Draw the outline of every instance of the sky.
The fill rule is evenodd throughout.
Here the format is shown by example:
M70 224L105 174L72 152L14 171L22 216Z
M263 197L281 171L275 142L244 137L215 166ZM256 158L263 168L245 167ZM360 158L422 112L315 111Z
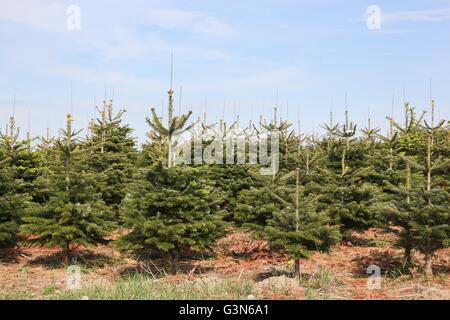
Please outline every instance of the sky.
M364 127L370 114L373 124L386 129L386 116L390 114L394 101L394 117L401 118L403 99L409 101L420 110L429 109L430 96L437 102L437 114L442 118L450 118L450 0L277 0L192 0L188 1L166 0L95 0L0 0L0 128L4 130L8 118L13 112L23 133L29 129L33 135L43 135L47 126L55 135L57 128L64 126L66 113L73 112L77 128L86 128L89 119L95 116L95 105L100 105L105 96L114 99L115 108L128 110L123 120L135 129L134 135L142 142L148 127L144 121L152 106L164 113L170 81L171 53L174 58L173 77L176 111L193 110L195 119L206 111L209 122L214 122L223 116L230 123L238 113L244 126L251 119L258 120L260 113L269 118L277 104L281 113L296 124L299 117L303 132L321 132L320 124L328 121L331 109L336 122L343 120L346 105L353 121ZM381 15L380 24L368 24L374 13L366 10L372 5L377 6ZM79 20L71 7L79 8Z

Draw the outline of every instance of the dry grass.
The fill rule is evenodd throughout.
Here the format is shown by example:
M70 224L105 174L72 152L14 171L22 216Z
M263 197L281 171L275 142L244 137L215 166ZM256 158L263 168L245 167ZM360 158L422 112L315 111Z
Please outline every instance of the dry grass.
M440 250L434 258L435 279L428 281L421 274L422 255L414 254L413 268L404 268L401 263L402 251L393 247L395 236L374 229L362 234L354 234L350 241L335 246L330 253L315 253L308 261L302 261L302 277L299 282L290 278L290 263L285 255L271 252L264 241L252 239L251 234L238 232L229 235L218 242L214 258L200 258L183 260L180 264L180 272L176 275L168 275L169 266L166 261L156 259L141 261L114 251L112 247L102 246L87 250L78 248L76 264L81 267L83 291L66 291L66 268L61 262L60 250L37 247L24 247L17 251L0 251L0 299L77 299L87 296L93 299L209 299L232 298L282 299L450 299L450 249ZM382 285L380 290L367 290L367 267L373 264L378 265L382 272Z

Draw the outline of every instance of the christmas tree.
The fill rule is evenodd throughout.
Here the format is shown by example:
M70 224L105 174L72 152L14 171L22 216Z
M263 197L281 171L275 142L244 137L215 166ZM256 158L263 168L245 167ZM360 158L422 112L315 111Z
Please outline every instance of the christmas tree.
M0 236L0 247L11 247L15 245L18 240L19 227L21 223L22 219L30 205L31 198L27 192L31 191L30 183L36 178L33 174L35 167L31 165L33 158L28 142L19 139L19 130L15 125L15 119L11 116L8 128L5 133L0 133Z
M207 170L201 167L177 166L168 169L160 162L147 169L143 169L138 180L131 186L129 194L123 202L122 211L125 218L125 227L131 231L119 240L119 247L123 250L130 250L149 253L155 250L163 253L172 260L172 268L176 271L179 254L185 249L206 249L215 241L222 231L224 225L222 219L223 213L219 207L222 198L221 193L217 192L206 176Z
M330 216L339 219L341 226L341 232L346 235L355 230L364 230L370 227L379 225L372 207L379 199L381 192L379 184L372 180L375 172L373 167L368 160L372 151L371 149L372 143L367 144L367 141L358 141L355 136L356 134L356 125L348 121L348 114L346 111L346 122L342 127L329 132L330 135L334 135L333 144L328 147L328 155L325 167L320 170L323 176L321 193L325 195L320 200L322 207L326 207Z
M33 209L29 216L25 217L21 230L25 233L33 236L32 242L50 245L57 245L63 248L66 263L70 263L73 243L85 246L105 242L105 238L114 227L111 215L101 198L101 194L97 193L97 175L89 171L86 160L90 155L88 149L82 148L82 143L78 137L80 132L72 129L72 117L68 114L66 130L61 130L61 138L56 141L52 154L50 164L50 174L45 176L45 183L48 187L51 194L46 202Z
M432 277L433 273L432 266L432 259L435 251L450 245L450 219L448 208L450 204L448 186L444 181L450 164L448 160L448 140L437 138L441 132L446 132L443 128L444 120L435 126L434 121L434 100L432 106L432 122L430 126L425 120L422 126L423 115L420 119L416 119L414 108L405 103L406 120L404 128L390 118L392 125L396 127L399 132L399 140L393 154L397 156L404 164L404 170L398 170L393 173L403 172L403 182L397 184L387 181L386 193L392 193L388 202L378 204L379 211L387 215L387 221L394 225L402 227L399 233L400 238L398 244L405 249L405 263L411 263L411 251L415 249L424 254L425 258L424 270L427 277ZM434 149L440 150L435 154Z
M300 170L296 169L296 185L288 192L283 193L284 196L273 194L283 205L282 210L273 212L273 216L265 230L266 235L270 242L272 248L286 252L294 261L294 275L300 276L300 259L310 257L311 251L320 250L326 251L334 244L340 240L339 226L334 223L325 211L318 211L317 201L320 197L312 194L306 196L300 182Z
M137 159L136 141L131 135L133 131L128 125L123 125L121 120L126 110L121 110L115 115L113 109L113 100L103 102L103 109L99 111L101 116L92 123L90 128L91 134L88 138L87 144L90 148L90 155L88 159L88 163L93 172L97 173L102 178L98 183L98 192L102 193L102 198L105 203L115 214L118 218L119 207L121 202L125 196L125 191L126 187L132 178L135 164Z
M19 227L28 207L31 197L19 192L14 177L14 172L9 168L0 168L0 247L11 247L15 245L18 239Z
M170 258L173 271L176 272L180 252L186 249L206 249L215 241L222 231L224 226L223 219L224 212L220 209L220 205L223 201L223 196L217 187L208 177L208 167L177 166L174 160L175 137L180 135L193 127L186 125L192 111L174 117L173 96L172 85L168 93L168 117L167 125L163 125L163 119L157 115L155 109L151 108L152 118L145 118L152 130L147 135L150 139L144 147L144 159L143 164L150 164L150 167L141 168L135 182L130 186L128 194L122 203L121 211L125 220L125 227L131 231L121 238L118 243L120 249L151 253L156 250Z

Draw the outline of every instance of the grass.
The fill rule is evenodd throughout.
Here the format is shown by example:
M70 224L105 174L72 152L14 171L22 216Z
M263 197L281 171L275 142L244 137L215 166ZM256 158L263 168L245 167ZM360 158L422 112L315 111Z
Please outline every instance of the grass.
M251 283L246 281L237 281L237 279L227 279L214 282L185 282L181 284L167 283L142 275L137 274L135 275L122 278L112 285L105 284L101 285L87 287L79 290L65 291L58 292L53 287L45 290L43 299L58 300L81 300L85 299L94 300L196 300L225 299L232 299L243 300L253 293L253 287ZM0 296L1 299L33 298L23 293L17 296Z
M334 272L328 269L324 268L320 268L309 277L302 277L300 280L301 285L305 288L305 298L310 300L323 299L330 299L330 294L332 289L342 285Z
M402 261L401 265L392 269L387 272L387 276L391 278L399 278L411 275L410 268L414 267L413 266L410 262L406 261Z
M71 300L82 299L86 297L92 300L185 300L222 299L232 298L237 299L246 299L252 293L252 287L250 283L241 283L234 280L225 280L210 284L204 283L188 282L181 284L166 283L141 275L135 275L117 281L113 286L97 286L80 290L67 292L51 297L56 299Z
M29 292L25 290L20 290L18 291L6 293L1 293L0 296L0 300L29 300L36 299L35 294Z

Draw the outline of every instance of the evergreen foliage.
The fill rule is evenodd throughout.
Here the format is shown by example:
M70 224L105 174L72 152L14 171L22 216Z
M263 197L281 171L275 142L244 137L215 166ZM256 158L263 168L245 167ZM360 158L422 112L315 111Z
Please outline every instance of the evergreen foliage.
M24 233L34 237L30 241L48 245L57 245L62 247L64 251L66 262L70 262L72 249L72 245L76 244L85 246L105 242L105 239L113 229L115 224L109 211L101 198L101 194L97 193L97 175L90 171L86 159L90 156L89 149L83 148L78 137L80 132L72 129L72 117L68 114L66 130L61 130L61 138L55 141L55 146L51 151L49 166L49 174L41 177L46 180L39 182L49 188L50 196L46 202L33 208L28 216L23 219L25 223L20 227Z
M204 249L212 245L223 230L224 224L222 220L223 214L219 207L222 195L217 191L207 178L205 168L186 167L178 166L171 168L166 168L160 161L147 169L143 169L138 180L131 186L129 194L125 199L122 208L125 219L125 227L131 231L119 241L119 247L124 250L130 250L144 252L160 251L173 259L173 265L176 271L176 264L179 254L187 249Z
M59 138L51 137L49 130L46 137L21 139L13 117L0 137L0 247L14 246L22 236L28 236L30 241L43 244L62 246L68 263L75 244L85 246L104 242L119 225L123 235L117 242L120 249L148 254L157 253L170 257L175 271L179 255L190 250L204 250L210 248L228 222L255 231L256 236L266 238L273 249L287 253L294 261L295 273L300 274L300 259L307 258L313 250L327 251L344 236L373 227L381 227L398 234L398 246L404 249L404 263L411 263L412 252L420 252L425 257L424 270L427 276L433 276L432 259L437 250L450 246L450 144L448 123L436 121L432 102L431 122L425 120L425 112L418 116L416 110L407 102L404 107L404 122L400 123L389 117L389 130L385 137L372 124L370 116L365 128L358 131L345 112L345 124L334 124L332 119L322 127L327 131L323 136L302 134L291 130L291 123L278 117L276 107L273 118L268 122L261 117L259 125L250 124L243 130L239 130L239 119L228 127L222 118L218 132L215 124L207 124L206 120L189 123L191 112L174 116L173 93L171 88L168 93L167 123L151 108L151 117L145 118L151 129L141 150L137 149L132 129L122 121L125 110L114 112L112 100L104 101L99 118L90 124L89 133L84 140L72 127L73 118L68 114L66 129L60 132ZM199 133L204 139L201 146L214 156L223 151L223 164L178 164L174 158L179 136L194 147ZM249 151L260 137L272 142L274 130L279 135L279 170L270 171L268 176L261 175L260 169L267 166L250 159ZM216 150L211 143L217 135L226 140L231 136L240 141L233 146L232 161L245 163L231 164L227 148ZM192 156L199 154L195 148L190 148ZM247 155L242 157L242 144Z
M334 244L339 241L340 237L339 226L333 223L331 217L324 211L318 211L317 201L320 197L312 194L305 196L304 189L300 183L300 170L296 169L296 184L290 188L285 188L284 192L280 195L272 193L283 205L282 209L273 213L273 217L265 228L265 232L270 242L272 248L285 252L294 259L294 271L296 275L300 275L300 268L299 259L309 257L312 251L319 250L326 251ZM284 179L286 179L292 175L288 174Z
M31 197L29 196L28 192L32 191L32 183L35 178L35 171L34 156L29 149L28 141L19 140L19 131L15 124L15 119L11 116L6 133L0 133L0 231L0 247L13 247L19 239L18 235L20 226L30 204Z
M120 221L119 212L119 207L126 194L126 188L133 177L134 168L138 156L135 139L131 136L133 131L128 125L123 125L121 120L126 110L121 110L115 114L113 110L113 100L104 101L103 110L99 110L101 117L91 124L91 134L87 141L90 152L88 159L89 166L102 180L98 182L98 188L96 192L102 193L102 198L105 203L115 214Z

